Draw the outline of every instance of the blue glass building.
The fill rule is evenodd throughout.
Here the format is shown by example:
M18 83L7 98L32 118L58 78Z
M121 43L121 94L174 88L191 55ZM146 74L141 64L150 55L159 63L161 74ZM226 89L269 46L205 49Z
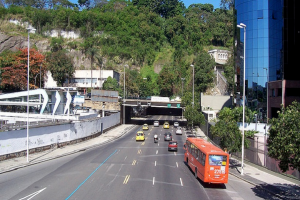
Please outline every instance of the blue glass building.
M284 21L282 16L284 0L235 0L235 4L237 24L242 23L246 25L246 69L245 80L246 94L248 106L259 113L260 121L265 121L267 110L267 82L271 81L280 80L282 79L282 74L281 72L282 64L283 34L283 29ZM237 45L238 67L240 70L240 89L243 86L243 71L244 67L243 64L244 60L243 55L245 37L244 39L244 29L238 29ZM242 95L242 88L241 90L240 90Z

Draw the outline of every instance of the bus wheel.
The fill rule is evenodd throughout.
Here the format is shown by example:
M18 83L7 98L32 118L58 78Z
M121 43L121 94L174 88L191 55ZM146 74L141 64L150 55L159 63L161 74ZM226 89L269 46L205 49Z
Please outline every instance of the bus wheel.
M195 168L195 174L194 175L196 179L198 178L197 173L197 168Z

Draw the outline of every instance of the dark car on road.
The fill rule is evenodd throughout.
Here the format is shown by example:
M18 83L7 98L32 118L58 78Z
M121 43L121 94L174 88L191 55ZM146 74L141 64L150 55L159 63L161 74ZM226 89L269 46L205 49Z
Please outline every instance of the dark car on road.
M178 151L178 142L176 141L169 141L168 147L168 151L174 150L172 151Z
M170 132L166 132L164 135L164 141L171 141L172 139L172 134Z

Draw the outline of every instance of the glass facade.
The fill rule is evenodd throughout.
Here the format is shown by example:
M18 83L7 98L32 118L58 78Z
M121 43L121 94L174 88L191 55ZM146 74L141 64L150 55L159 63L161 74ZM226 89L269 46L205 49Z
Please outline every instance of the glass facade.
M283 21L282 16L283 4L283 0L235 0L235 7L237 15L237 24L242 23L246 25L246 70L245 81L247 106L253 110L257 110L260 121L265 121L266 116L267 98L267 81L281 80L281 67L282 37ZM243 84L244 42L244 29L240 28L238 36L238 53L240 73L240 79L241 95L242 93Z

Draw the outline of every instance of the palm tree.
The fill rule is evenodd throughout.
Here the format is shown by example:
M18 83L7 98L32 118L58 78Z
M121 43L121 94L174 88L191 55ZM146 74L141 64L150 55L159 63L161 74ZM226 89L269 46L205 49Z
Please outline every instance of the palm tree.
M91 89L92 87L92 82L93 78L92 74L93 66L95 58L97 58L97 61L100 56L99 50L100 49L95 46L90 46L92 47L88 47L85 52L86 52L86 54L91 60L91 68L90 66L91 70Z

